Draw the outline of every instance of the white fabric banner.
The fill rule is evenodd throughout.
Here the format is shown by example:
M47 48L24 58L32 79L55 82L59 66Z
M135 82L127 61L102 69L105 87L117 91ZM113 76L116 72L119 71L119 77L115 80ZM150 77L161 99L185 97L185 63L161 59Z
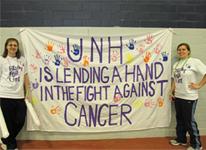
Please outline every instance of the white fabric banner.
M120 29L119 35L99 36L93 36L84 33L70 36L70 34L65 35L49 33L44 32L27 28L23 28L20 32L24 52L28 63L28 67L32 90L32 102L41 122L40 128L36 126L29 116L27 122L27 130L33 130L67 132L97 132L120 131L137 130L169 126L171 117L171 106L168 97L168 92L170 88L171 66L171 52L172 34L169 28L160 31L139 36L122 36ZM102 32L100 27L99 32Z

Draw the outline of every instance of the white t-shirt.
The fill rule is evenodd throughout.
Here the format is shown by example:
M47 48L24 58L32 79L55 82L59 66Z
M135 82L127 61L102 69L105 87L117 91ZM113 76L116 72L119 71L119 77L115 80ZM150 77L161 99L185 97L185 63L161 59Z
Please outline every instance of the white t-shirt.
M1 56L0 57L0 97L3 98L24 98L24 76L27 72L27 66L26 61L24 57L20 57L19 59L7 56L8 57L4 58Z
M198 74L204 76L206 73L206 67L199 59L193 58L189 58L187 59L181 60L177 62L173 65L173 69L172 76L174 80L175 84L175 97L184 99L189 100L194 100L198 99L198 90L196 90L190 89L188 86L192 83L190 82L196 83L200 81L197 81Z

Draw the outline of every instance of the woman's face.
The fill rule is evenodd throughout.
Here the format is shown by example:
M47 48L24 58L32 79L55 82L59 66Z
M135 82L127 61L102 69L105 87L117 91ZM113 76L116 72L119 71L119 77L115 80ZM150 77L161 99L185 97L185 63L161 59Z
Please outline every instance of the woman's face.
M190 52L185 45L181 45L179 48L178 46L177 53L179 57L179 58L183 59L187 58L190 54Z
M9 41L6 47L8 51L8 56L13 57L17 56L16 55L17 49L18 49L18 45L16 41Z

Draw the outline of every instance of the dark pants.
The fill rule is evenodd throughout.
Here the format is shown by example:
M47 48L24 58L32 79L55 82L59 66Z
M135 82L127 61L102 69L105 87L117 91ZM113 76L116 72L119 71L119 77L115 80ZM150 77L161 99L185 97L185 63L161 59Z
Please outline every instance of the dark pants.
M175 99L176 119L177 123L176 129L177 139L178 142L185 143L187 142L186 133L188 132L190 136L190 143L192 147L197 148L201 147L200 137L198 127L194 117L195 112L197 103L197 100L194 101L181 99L179 98L175 98Z
M9 149L13 149L17 148L16 137L24 125L26 114L26 107L24 99L14 99L0 98L0 103L4 118L9 132L9 136L6 138L1 138L2 142L7 145L8 150Z

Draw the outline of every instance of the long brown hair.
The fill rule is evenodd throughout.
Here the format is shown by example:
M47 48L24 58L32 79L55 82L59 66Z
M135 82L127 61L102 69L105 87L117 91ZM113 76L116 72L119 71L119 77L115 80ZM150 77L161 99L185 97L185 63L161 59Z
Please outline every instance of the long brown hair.
M9 42L14 41L17 43L17 50L16 54L15 58L16 56L18 60L21 56L21 53L19 49L19 43L17 39L13 38L8 38L5 43L4 51L2 56L5 58L7 57L8 53L8 51L7 46Z

